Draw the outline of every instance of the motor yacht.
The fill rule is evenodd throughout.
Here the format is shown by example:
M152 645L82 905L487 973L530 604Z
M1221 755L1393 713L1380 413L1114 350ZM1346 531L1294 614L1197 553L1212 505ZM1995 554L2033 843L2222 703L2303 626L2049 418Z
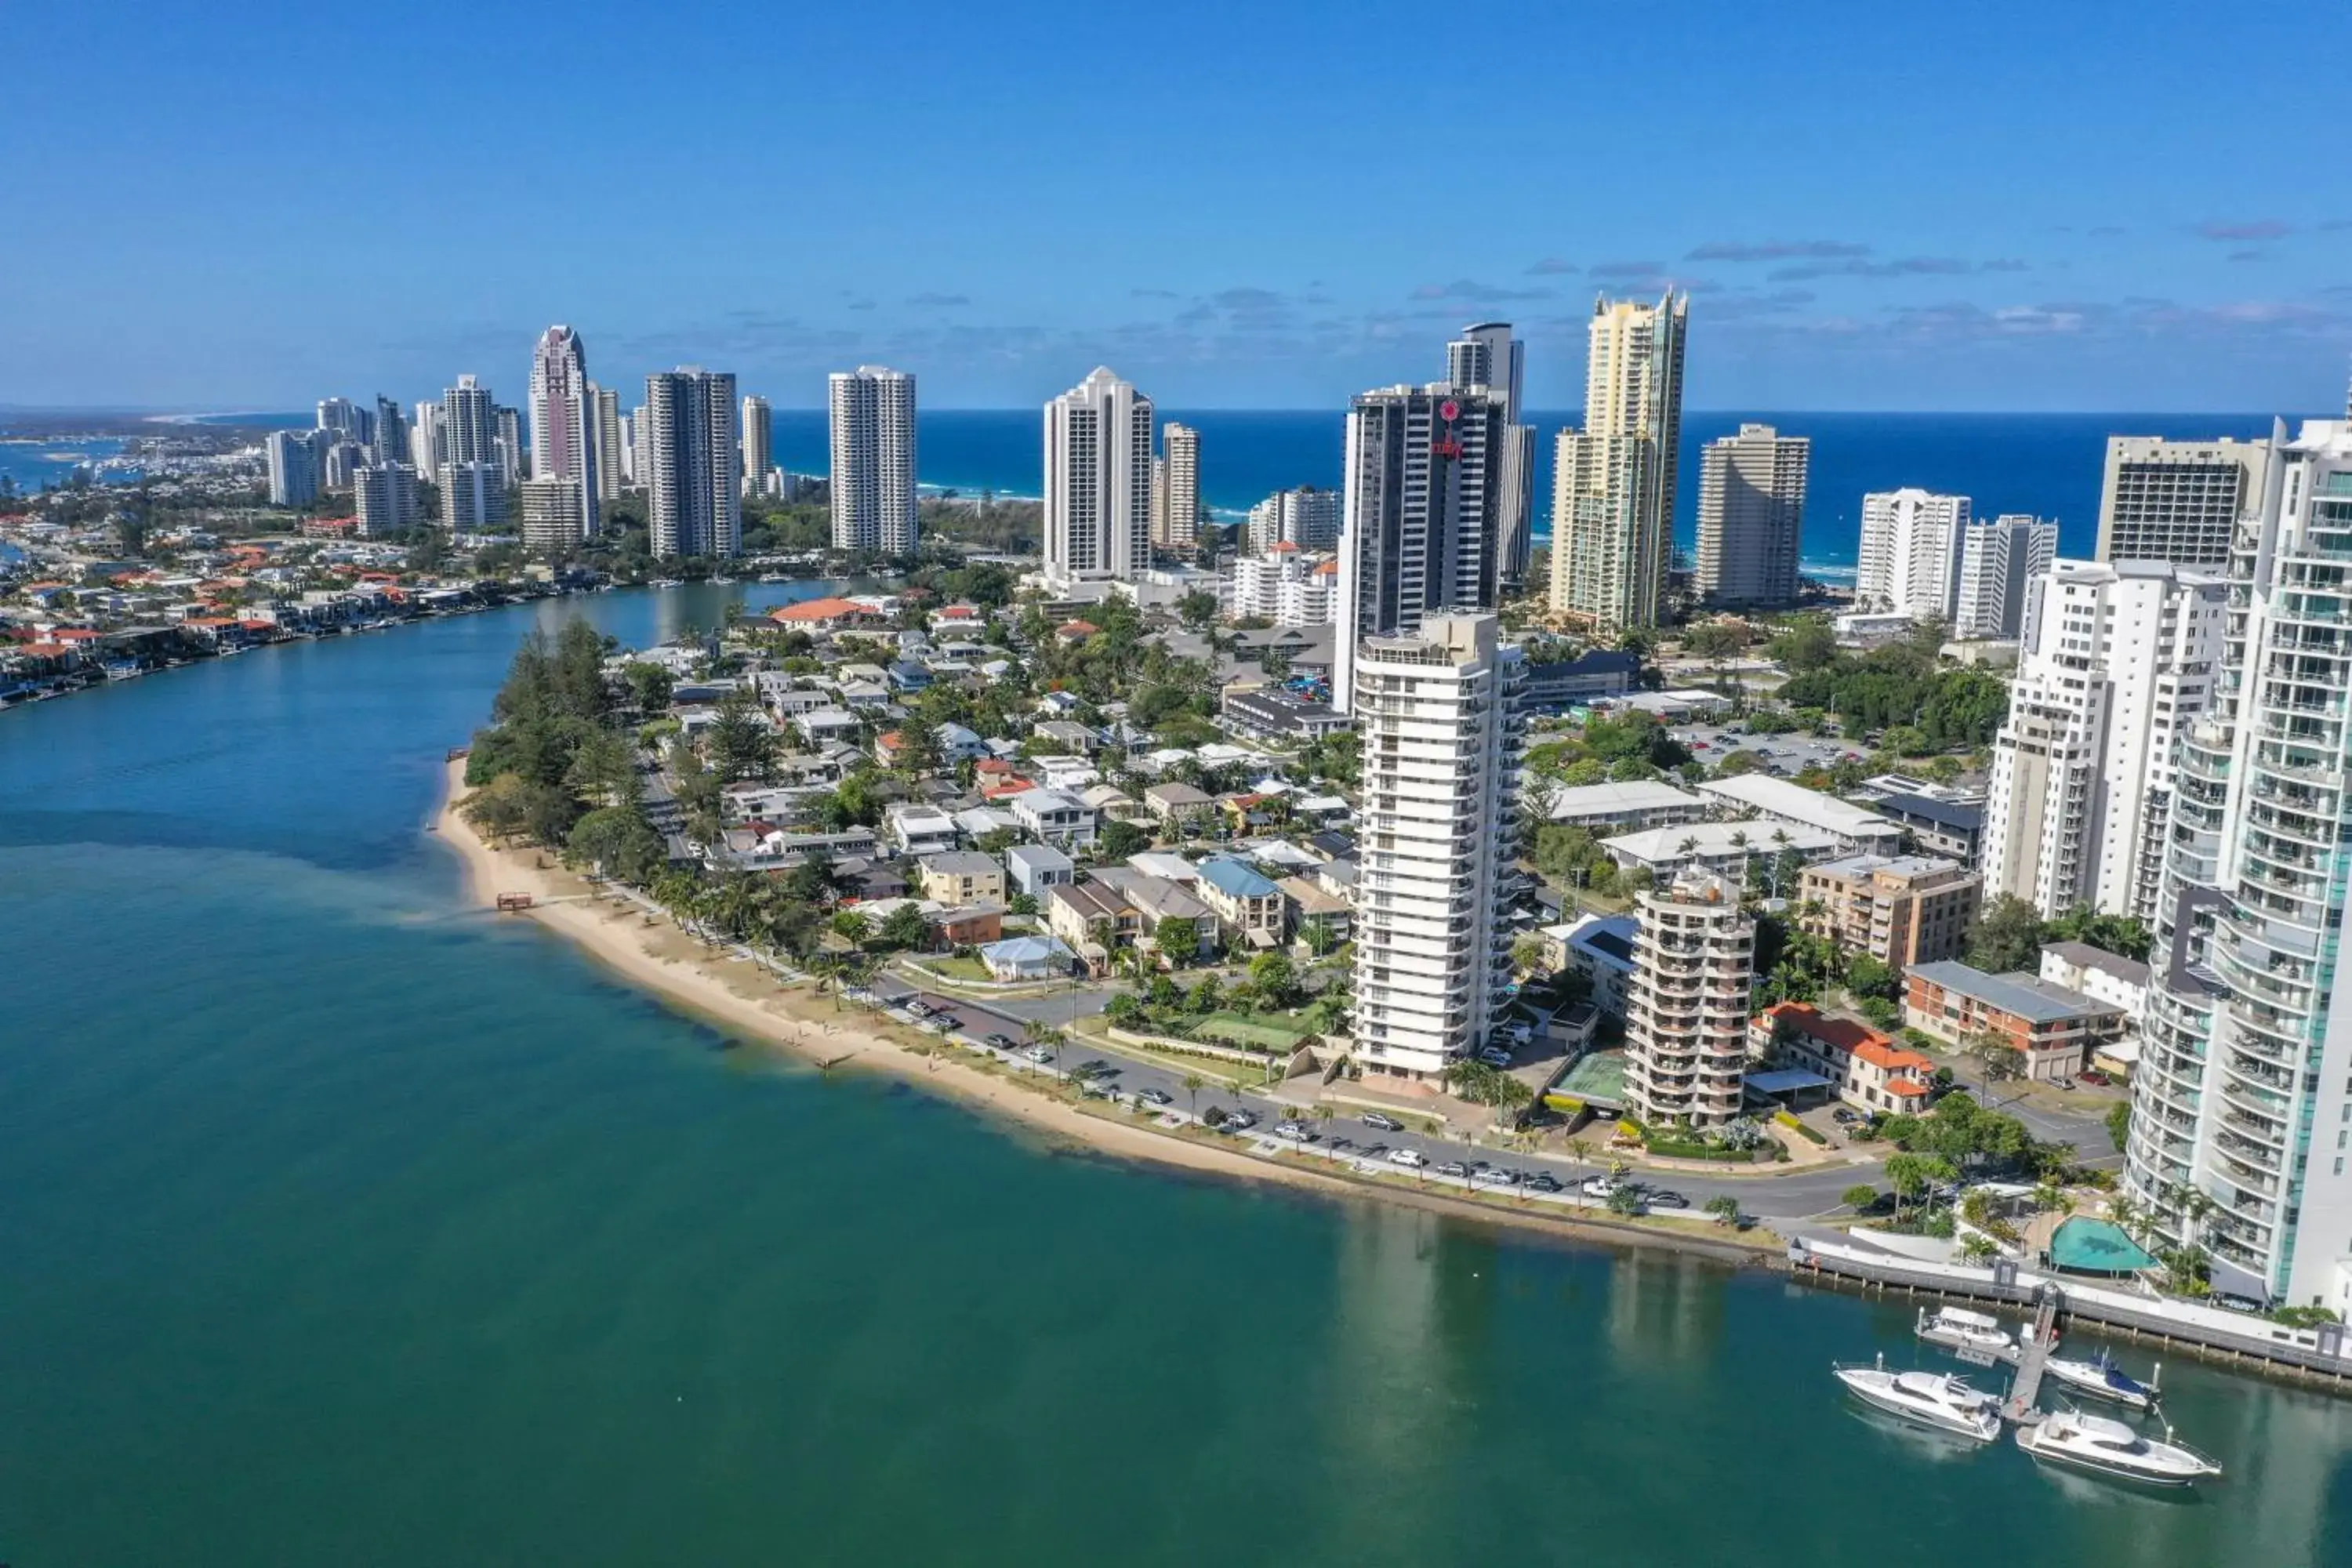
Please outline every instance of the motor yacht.
M2074 1392L2144 1412L2154 1408L2158 1391L2154 1381L2144 1384L2126 1373L2104 1350L2089 1360L2052 1356L2044 1363L2046 1374Z
M2037 1424L2020 1426L2017 1444L2035 1458L2155 1486L2183 1487L2221 1472L2220 1464L2184 1446L2172 1442L2169 1427L2163 1440L2147 1437L2118 1420L2069 1410L2053 1414Z
M1964 1379L1949 1374L1919 1371L1892 1372L1885 1368L1883 1357L1870 1367L1833 1365L1834 1375L1857 1397L1880 1409L1917 1424L1958 1435L1981 1444L1998 1438L2001 1423L1994 1397L1969 1387Z
M1945 1307L1921 1313L1914 1327L1917 1337L1958 1351L1975 1352L1980 1356L2013 1361L2019 1350L2016 1339L1993 1316L1957 1307Z

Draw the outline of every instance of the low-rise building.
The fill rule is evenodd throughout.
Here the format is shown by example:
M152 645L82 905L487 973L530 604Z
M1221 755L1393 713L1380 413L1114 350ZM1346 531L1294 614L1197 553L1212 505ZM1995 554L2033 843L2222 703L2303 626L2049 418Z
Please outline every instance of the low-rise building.
M970 905L982 900L1002 901L1005 893L1005 870L993 857L975 851L959 850L927 855L919 861L922 895L950 906Z
M1599 832L1603 829L1636 830L1706 820L1715 808L1709 799L1658 781L1630 781L1575 786L1552 785L1541 798L1549 799L1549 819L1554 823ZM1534 799L1538 786L1530 777L1528 798Z
M1727 816L1746 817L1834 836L1841 854L1894 855L1900 852L1902 829L1890 819L1822 793L1766 773L1751 773L1699 783L1697 792L1715 799Z
M1096 811L1103 820L1130 823L1148 822L1153 819L1150 810L1129 795L1111 784L1097 784L1078 792L1077 797L1082 804Z
M1214 797L1195 786L1180 782L1170 782L1149 786L1144 793L1144 804L1155 820L1165 826L1173 827L1187 824L1197 825L1211 819L1217 808Z
M1759 857L1775 863L1784 854L1793 853L1805 862L1826 860L1843 852L1837 837L1822 831L1748 821L1690 823L1605 838L1600 846L1623 871L1646 868L1657 882L1666 882L1687 868L1743 880L1749 861ZM1794 895L1794 885L1781 889L1781 896Z
M1336 897L1314 882L1298 876L1287 876L1276 881L1285 903L1286 931L1293 941L1313 946L1335 947L1349 940L1352 905L1348 900ZM1319 929L1322 937L1310 937L1309 932Z
M1282 891L1276 883L1242 862L1221 857L1203 861L1199 868L1198 893L1235 942L1262 950L1280 945L1286 921Z
M1129 868L1106 868L1096 872L1096 880L1116 889L1138 914L1139 939L1173 964L1187 964L1213 959L1220 947L1218 917L1198 895L1199 889Z
M1006 851L1005 864L1012 890L1043 901L1049 888L1070 884L1075 879L1075 865L1067 855L1048 844L1016 845Z
M1612 650L1591 650L1576 659L1528 664L1519 700L1522 712L1558 714L1601 700L1620 698L1634 690L1639 681L1640 659L1635 654Z
M1801 924L1811 934L1827 936L1851 951L1865 952L1897 969L1959 955L1977 912L1980 890L1979 876L1953 861L1924 856L1894 857L1854 856L1808 865L1801 874L1798 893L1801 910L1820 909L1802 917Z
M1633 970L1633 944L1640 925L1636 916L1585 913L1575 921L1543 929L1540 937L1546 945L1546 958L1555 971L1582 975L1591 986L1591 1001L1607 1016L1621 1018L1624 1016L1628 985Z
M2150 973L2149 965L2078 942L2061 942L2049 944L2042 949L2039 978L2122 1009L2129 1019L2137 1020L2145 1012Z
M1901 1047L1893 1038L1857 1020L1826 1015L1807 1003L1783 1002L1766 1008L1750 1024L1750 1051L1779 1068L1808 1070L1828 1080L1843 1100L1859 1110L1875 1113L1915 1113L1924 1106L1932 1088L1934 1063L1922 1054Z
M1095 812L1074 797L1056 790L1041 788L1009 796L1004 802L1024 830L1041 841L1066 848L1088 846L1096 839Z
M2124 1009L2027 973L1990 974L1956 961L1915 965L1906 975L1903 1011L1905 1024L1947 1044L1964 1049L1982 1036L2000 1039L2021 1052L2024 1075L2039 1081L2063 1081L2084 1069L2092 1052L2121 1034L2127 1020Z
M1973 868L1979 864L1986 811L1983 801L1960 801L1904 792L1880 795L1874 803L1876 810L1908 832L1919 848Z
M1049 930L1067 944L1092 975L1108 973L1113 952L1131 946L1141 931L1140 914L1119 888L1099 879L1056 885L1048 889L1045 905Z
M1352 721L1328 703L1276 685L1227 689L1221 698L1220 717L1229 732L1254 740L1285 743L1324 738L1352 728Z
M1048 980L1068 973L1076 958L1068 946L1057 937L1031 935L1007 939L981 948L978 956L995 982L1005 983Z
M885 838L903 853L919 858L954 849L959 845L959 829L952 816L933 805L898 802L884 808Z

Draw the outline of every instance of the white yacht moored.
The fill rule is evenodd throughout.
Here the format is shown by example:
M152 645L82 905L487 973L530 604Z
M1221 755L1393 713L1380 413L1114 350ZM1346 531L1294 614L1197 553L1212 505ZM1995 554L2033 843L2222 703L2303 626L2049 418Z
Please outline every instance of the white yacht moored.
M1946 1307L1921 1312L1915 1324L1916 1336L1958 1351L1976 1352L1978 1356L2013 1361L2018 1353L2018 1342L1995 1317L1957 1307Z
M2147 1437L2123 1423L2103 1416L2066 1411L2049 1415L2037 1424L2019 1427L2017 1444L2037 1459L2157 1486L2183 1488L2200 1479L2221 1474L2220 1464L2172 1440L2168 1427L2164 1441Z
M1917 1371L1889 1372L1881 1358L1873 1367L1833 1365L1833 1373L1852 1393L1867 1404L1909 1421L1982 1443L1995 1440L2000 1431L2000 1420L1993 1396L1970 1388L1963 1379L1949 1374Z
M2052 1356L2045 1363L2045 1374L2074 1392L2144 1412L2154 1408L2158 1390L2155 1379L2145 1384L2125 1373L2104 1350L2089 1360Z

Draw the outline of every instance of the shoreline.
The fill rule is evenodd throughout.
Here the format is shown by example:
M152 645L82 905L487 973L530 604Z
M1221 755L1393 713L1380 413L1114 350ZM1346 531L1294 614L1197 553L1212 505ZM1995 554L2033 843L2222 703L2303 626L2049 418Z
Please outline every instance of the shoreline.
M682 1013L824 1070L863 1068L940 1094L1063 1144L1122 1160L1363 1202L1386 1202L1585 1244L1664 1248L1743 1268L1774 1268L1783 1263L1780 1247L1633 1225L1549 1215L1311 1170L1201 1142L1141 1122L1091 1113L1075 1103L899 1037L899 1030L855 1007L841 1011L704 944L675 926L596 892L585 879L549 863L543 851L494 847L475 833L457 810L465 796L463 757L446 763L442 795L427 833L458 856L470 905L493 910L500 893L530 893L533 901L525 917L572 944L598 965Z

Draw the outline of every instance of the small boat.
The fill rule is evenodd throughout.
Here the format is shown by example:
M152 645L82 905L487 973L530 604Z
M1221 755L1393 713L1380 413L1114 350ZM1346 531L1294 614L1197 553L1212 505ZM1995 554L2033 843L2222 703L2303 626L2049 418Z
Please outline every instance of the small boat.
M2200 1479L2221 1474L2221 1465L2190 1448L2172 1442L2169 1427L2163 1440L2148 1438L2118 1420L2069 1410L2051 1415L2037 1424L2021 1426L2017 1434L2018 1446L2037 1459L2160 1487L2187 1487Z
M1875 1407L1912 1422L1982 1443L1995 1441L2000 1430L2000 1420L1993 1396L1970 1388L1963 1379L1950 1374L1917 1371L1888 1372L1882 1357L1871 1367L1833 1365L1833 1374L1857 1397Z
M2076 1393L2126 1405L2133 1410L2145 1412L2154 1407L2158 1391L2154 1380L2145 1384L2125 1373L2104 1349L2095 1357L2087 1360L2053 1356L2044 1363L2047 1374Z
M1920 1315L1914 1327L1916 1336L1937 1343L2000 1359L2014 1359L2018 1350L2017 1340L1992 1316L1957 1307L1944 1307Z

